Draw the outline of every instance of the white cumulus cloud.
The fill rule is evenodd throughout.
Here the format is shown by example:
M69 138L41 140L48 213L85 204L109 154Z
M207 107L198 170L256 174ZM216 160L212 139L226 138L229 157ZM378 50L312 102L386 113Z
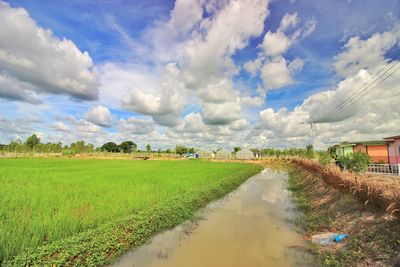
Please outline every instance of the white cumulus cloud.
M71 40L67 39L60 39L54 36L50 30L41 28L29 15L25 9L21 8L13 8L7 3L0 1L0 97L34 103L41 102L34 93L64 94L76 99L89 100L97 99L98 95L98 78L96 70L91 58L87 52L81 52ZM14 85L7 86L10 82Z
M70 128L62 122L58 121L54 123L51 127L54 131L66 132L70 132Z
M155 130L155 126L153 121L134 117L131 117L126 120L124 119L120 119L118 127L119 130L124 133L140 135L149 134Z
M99 105L97 106L92 108L85 114L85 118L87 121L102 127L109 127L112 125L113 121L113 117L111 113L108 108L104 106Z

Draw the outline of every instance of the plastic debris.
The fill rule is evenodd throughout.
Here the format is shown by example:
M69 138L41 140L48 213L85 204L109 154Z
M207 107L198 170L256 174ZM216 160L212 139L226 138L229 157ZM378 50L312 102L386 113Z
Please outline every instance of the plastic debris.
M344 239L348 237L348 235L346 234L341 234L330 232L326 232L328 233L325 233L314 235L311 237L311 241L320 245L324 245L325 246L330 245L334 245L340 242Z
M329 233L326 233L314 235L311 237L311 241L318 244L323 245L331 245L336 244L335 241L334 241L337 234L338 233L327 232Z
M348 237L348 235L346 234L339 234L335 236L335 241L338 243L342 241L344 239Z

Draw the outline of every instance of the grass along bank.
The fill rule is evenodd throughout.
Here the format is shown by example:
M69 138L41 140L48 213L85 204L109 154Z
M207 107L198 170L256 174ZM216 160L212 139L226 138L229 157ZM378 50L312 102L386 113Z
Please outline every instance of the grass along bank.
M1 262L6 265L101 265L110 262L130 248L142 244L153 234L163 229L170 228L191 217L194 212L211 201L221 197L233 190L249 177L259 172L263 168L252 164L217 163L202 161L130 161L43 159L22 159L20 160L1 160L0 189L1 217L6 219L1 221L0 230Z
M319 262L321 266L392 266L399 263L400 241L400 221L395 218L376 206L366 206L358 199L351 194L334 188L326 184L323 180L320 174L299 168L290 172L289 188L297 205L304 215L298 220L305 231L308 237L315 234L326 232L336 232L349 234L349 238L333 247L327 247L311 244L312 250L317 254Z
M359 174L348 171L341 171L337 166L330 164L323 166L315 161L304 159L296 158L291 161L303 169L321 174L323 181L327 184L340 190L349 192L365 203L365 205L371 205L379 207L384 210L386 210L389 214L397 216L400 212L400 180L398 177L384 176L386 175L381 176L370 174Z

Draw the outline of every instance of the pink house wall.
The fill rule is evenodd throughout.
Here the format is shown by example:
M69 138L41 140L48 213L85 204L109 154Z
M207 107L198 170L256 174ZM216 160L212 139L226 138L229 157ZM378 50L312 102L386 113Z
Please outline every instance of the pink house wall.
M394 142L389 143L389 147L388 150L389 154L389 158L390 164L400 164L400 144L400 139L395 139Z

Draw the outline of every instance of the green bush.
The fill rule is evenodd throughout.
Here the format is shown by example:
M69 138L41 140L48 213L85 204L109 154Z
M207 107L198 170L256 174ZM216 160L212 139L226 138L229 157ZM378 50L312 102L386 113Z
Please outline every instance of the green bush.
M75 152L73 150L67 149L68 150L63 150L62 153L63 156L67 157L71 157L75 155Z
M313 159L315 157L315 153L313 145L309 144L311 145L307 145L306 148L306 158L311 159Z
M372 163L371 162L371 158L366 154L361 152L357 152L352 154L340 157L339 160L344 166L347 170L352 171L358 173L362 173L368 170L368 164Z
M318 152L318 161L321 165L325 166L331 163L332 163L332 159L331 155L327 152L321 151L322 152Z

